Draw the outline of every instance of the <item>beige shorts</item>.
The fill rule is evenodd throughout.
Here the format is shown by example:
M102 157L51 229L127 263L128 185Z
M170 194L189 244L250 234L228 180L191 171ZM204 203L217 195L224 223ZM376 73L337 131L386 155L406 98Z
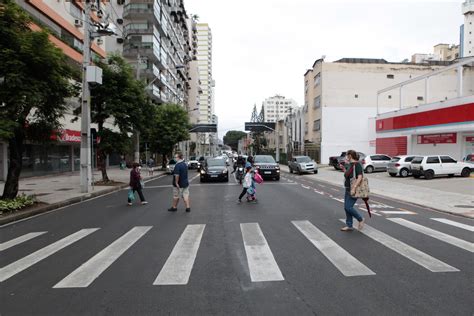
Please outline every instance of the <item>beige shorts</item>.
M173 187L173 197L176 198L180 198L180 197L184 198L188 198L189 196L189 187L183 188L179 188Z

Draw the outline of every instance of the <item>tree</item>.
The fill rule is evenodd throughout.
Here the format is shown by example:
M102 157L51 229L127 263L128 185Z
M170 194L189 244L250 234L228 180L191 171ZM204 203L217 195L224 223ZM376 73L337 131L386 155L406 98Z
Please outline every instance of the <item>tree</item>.
M108 155L114 152L124 153L131 148L131 140L129 136L132 132L144 130L145 126L146 117L152 110L152 106L146 97L143 83L135 79L133 75L132 69L121 56L115 55L110 55L106 61L96 61L95 64L103 70L103 84L91 84L91 121L97 124L100 141L97 145L97 161L98 167L102 174L102 181L107 182L109 181L106 168L106 159ZM110 122L115 128L106 127L106 122ZM77 108L76 114L79 114L81 109Z
M21 173L24 143L27 138L32 141L50 139L52 131L60 129L60 120L67 109L65 99L74 96L77 90L71 79L78 78L79 74L68 64L66 56L50 42L46 31L32 31L29 26L31 21L27 14L12 0L3 0L0 8L0 137L9 143L9 164L7 177L2 198L7 199L14 199L18 192L18 182ZM42 133L32 133L33 129Z
M145 137L147 137L151 147L151 149L163 155L163 166L164 166L166 156L172 153L174 146L178 143L189 139L189 130L191 127L188 114L184 108L175 104L162 104L162 105L155 107L149 120L149 127Z
M223 142L224 140L224 144L230 146L232 149L237 150L238 148L238 141L243 138L247 136L247 133L246 133L242 131L238 131L232 130L233 131L228 131L224 137Z

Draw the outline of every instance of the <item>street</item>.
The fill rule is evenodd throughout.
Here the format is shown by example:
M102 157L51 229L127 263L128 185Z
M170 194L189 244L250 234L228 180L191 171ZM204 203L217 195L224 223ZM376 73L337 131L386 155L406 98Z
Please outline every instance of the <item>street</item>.
M377 196L370 198L374 216L369 218L361 201L357 204L367 221L363 231L340 232L344 220L342 177L340 187L321 182L314 177L283 174L280 181L266 181L257 187L258 203L236 203L241 188L231 176L229 183L200 183L195 172L190 170L191 186L191 213L185 213L182 203L175 214L167 211L171 202L171 176L165 176L147 183L144 192L148 205L127 206L125 189L1 228L0 249L1 315L156 315L161 314L198 315L342 315L472 315L474 311L472 299L474 279L474 221Z

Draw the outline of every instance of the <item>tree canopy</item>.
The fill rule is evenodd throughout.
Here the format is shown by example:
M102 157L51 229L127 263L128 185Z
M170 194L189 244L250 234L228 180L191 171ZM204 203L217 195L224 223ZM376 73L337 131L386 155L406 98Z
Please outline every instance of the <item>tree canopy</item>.
M238 141L241 139L246 137L247 135L248 134L242 131L240 131L232 130L227 132L223 139L225 145L227 145L231 147L232 149L237 150L238 146Z

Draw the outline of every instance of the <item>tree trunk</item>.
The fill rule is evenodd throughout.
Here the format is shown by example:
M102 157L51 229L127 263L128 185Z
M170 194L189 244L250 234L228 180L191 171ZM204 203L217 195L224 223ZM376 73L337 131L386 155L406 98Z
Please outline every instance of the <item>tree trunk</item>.
M101 149L99 144L97 145L98 149L97 151L98 159L98 167L102 174L102 182L106 182L110 181L107 174L106 165L106 161L107 157L106 153L102 150ZM102 121L98 122L98 129L99 135L100 135L103 129L103 124L105 124Z
M166 154L162 154L162 169L165 170L166 170L167 162L167 156Z
M13 199L17 196L19 188L19 179L22 167L22 162L23 146L24 136L23 132L19 129L15 129L14 135L9 141L9 164L7 178L4 188L2 199Z

